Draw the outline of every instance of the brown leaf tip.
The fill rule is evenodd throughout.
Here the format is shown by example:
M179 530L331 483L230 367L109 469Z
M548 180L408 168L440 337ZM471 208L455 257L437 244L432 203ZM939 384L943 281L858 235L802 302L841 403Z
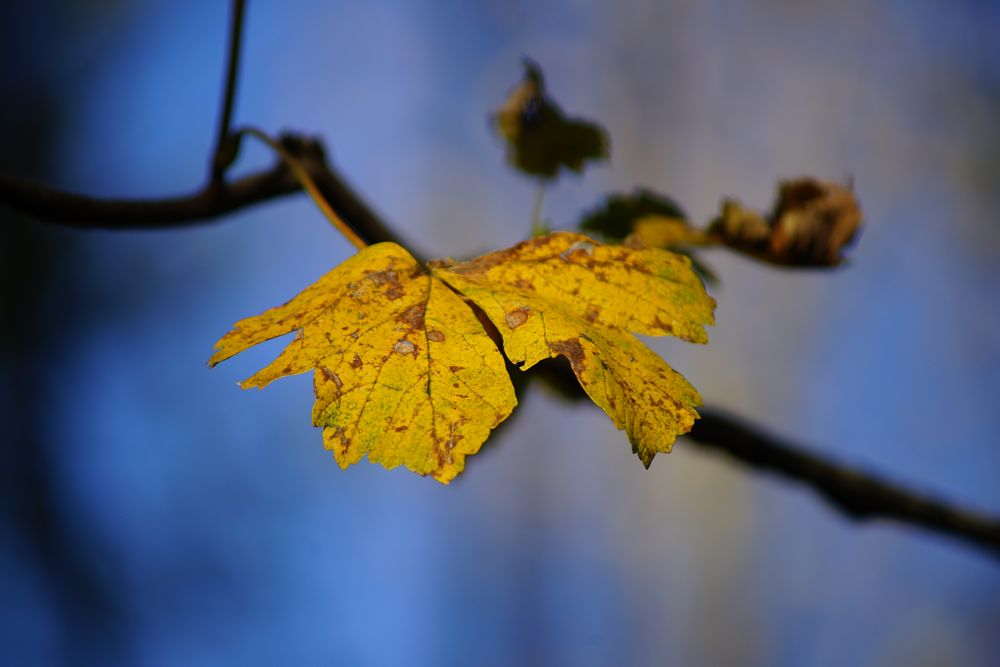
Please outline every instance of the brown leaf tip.
M562 341L556 341L549 343L549 348L553 354L561 355L567 358L575 370L582 368L585 356L583 349L578 339L571 339Z
M350 447L350 440L346 435L345 429L341 427L338 427L332 432L331 436L333 436L327 440L328 447L333 448L333 439L339 440L340 457L345 457ZM347 467L342 462L342 467Z

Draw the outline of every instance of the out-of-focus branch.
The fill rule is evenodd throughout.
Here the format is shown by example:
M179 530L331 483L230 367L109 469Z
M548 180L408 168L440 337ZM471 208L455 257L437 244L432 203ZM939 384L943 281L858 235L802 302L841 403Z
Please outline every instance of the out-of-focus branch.
M840 465L804 451L799 447L762 432L745 421L717 410L701 409L701 416L689 435L697 445L721 451L742 463L761 470L774 473L811 488L822 496L834 508L854 520L892 519L941 533L950 537L963 540L992 552L994 556L1000 557L1000 519L957 507L927 495L905 489L861 471Z
M876 475L843 465L820 454L808 452L805 447L773 435L746 420L718 408L702 407L692 429L678 446L717 450L736 462L764 473L772 473L816 492L835 510L854 520L889 519L933 531L991 552L993 556L1000 557L1000 517L975 512L883 479ZM541 362L528 371L513 376L514 382L540 382L566 400L591 403L566 364L553 359Z

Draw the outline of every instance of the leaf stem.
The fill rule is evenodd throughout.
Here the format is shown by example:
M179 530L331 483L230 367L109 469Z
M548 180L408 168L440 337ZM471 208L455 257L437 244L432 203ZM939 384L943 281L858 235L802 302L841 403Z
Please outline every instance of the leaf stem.
M359 250L364 249L368 244L336 213L323 196L315 182L304 165L281 144L259 129L251 127L243 127L233 133L237 135L246 135L254 137L267 145L279 156L330 223L349 241Z
M535 195L532 211L531 226L531 236L534 237L545 234L548 230L542 218L542 214L546 189L546 183L543 179L539 185Z

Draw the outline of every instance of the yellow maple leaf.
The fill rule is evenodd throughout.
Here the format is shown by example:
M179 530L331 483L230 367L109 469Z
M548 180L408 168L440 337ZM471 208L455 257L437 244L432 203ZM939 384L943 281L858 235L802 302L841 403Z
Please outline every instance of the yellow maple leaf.
M501 333L508 358L525 369L546 358L560 355L569 359L573 371L589 397L611 417L617 427L625 429L636 454L648 468L656 452L669 452L677 435L688 432L697 416L694 407L702 402L695 388L629 332L651 335L672 335L694 342L708 342L703 325L712 323L714 303L693 271L688 258L662 250L598 244L584 235L561 232L522 243L510 249L491 253L468 262L436 264L433 272L482 308Z
M242 388L263 387L274 379L315 369L313 423L324 428L324 442L343 468L366 456L390 468L400 465L446 483L464 469L464 457L476 453L492 429L510 414L517 401L502 357L468 305L444 284L430 276L406 250L391 242L369 246L337 267L286 304L240 322L217 343L212 366L256 344L298 330L298 334L275 361L242 383Z
M627 433L638 456L647 467L656 453L669 451L676 436L690 430L700 398L694 388L630 333L672 335L696 342L707 342L703 324L711 323L714 304L685 258L663 250L601 245L582 235L560 232L465 262L438 260L423 267L400 246L386 242L363 249L286 304L240 322L217 343L212 366L253 345L297 330L296 337L275 361L241 384L244 388L264 386L276 378L314 370L314 423L324 428L324 441L343 468L365 457L391 468L400 465L447 483L463 470L465 457L477 452L493 428L509 415L517 403L501 355L463 296L483 310L500 332L507 356L525 369L547 357L565 356L588 395Z

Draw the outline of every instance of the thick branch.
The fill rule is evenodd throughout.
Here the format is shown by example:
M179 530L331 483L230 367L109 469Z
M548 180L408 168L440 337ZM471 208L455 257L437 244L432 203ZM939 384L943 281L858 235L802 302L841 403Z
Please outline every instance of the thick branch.
M832 508L857 521L881 518L892 519L940 533L990 551L995 556L1000 556L1000 517L980 514L883 480L866 472L850 468L817 454L807 453L806 448L770 434L742 419L718 409L707 407L698 409L700 416L683 444L721 451L736 461L764 472L774 473L813 490L822 496ZM541 362L527 372L511 375L514 382L541 382L566 400L590 402L566 363L554 359Z
M1000 519L959 508L923 494L906 490L860 471L833 463L764 433L740 419L716 410L704 409L689 436L699 445L722 451L739 461L752 467L776 473L813 489L827 500L830 505L852 519L865 520L880 518L893 519L964 540L988 550L1000 558Z

